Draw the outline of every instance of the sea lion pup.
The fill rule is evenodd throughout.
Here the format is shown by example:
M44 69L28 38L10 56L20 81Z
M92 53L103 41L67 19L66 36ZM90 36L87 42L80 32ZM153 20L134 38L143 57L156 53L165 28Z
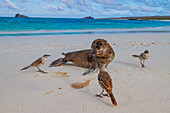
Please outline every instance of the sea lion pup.
M60 58L56 60L49 65L49 67L54 67L66 64L68 62L73 62L75 65L86 68L89 68L89 70L82 75L84 75L88 74L94 71L98 68L98 63L102 62L100 63L108 64L114 59L115 55L113 50L109 43L106 40L102 39L98 39L94 40L91 46L91 49L87 49L79 51L77 51L66 53L61 53L65 56L64 58Z
M30 65L26 67L21 69L21 71L26 69L30 67L37 67L39 73L40 72L45 74L48 73L40 69L41 66L45 64L46 59L50 56L52 55L48 55L47 54L43 55L43 56L39 58Z
M144 62L149 58L149 51L147 50L145 50L144 53L139 54L141 55L131 55L134 57L138 57L140 60L140 64L143 66L141 67L146 67L144 66ZM143 62L143 63L142 64L142 62Z
M91 46L92 53L92 57L93 56L95 61L99 63L108 64L115 58L115 54L112 48L108 42L106 40L102 39L97 39L95 40L94 40Z
M91 56L92 60L92 64L94 61L95 63L96 64L92 65L91 66L87 72L83 73L83 75L89 74L90 73L96 69L98 67L99 63L106 64L105 66L107 67L108 64L115 58L115 54L112 48L108 42L106 40L102 39L97 39L95 40L94 40L91 46L91 50L92 54Z
M113 88L112 84L112 80L110 76L107 72L105 68L105 64L100 64L99 68L100 66L100 71L98 75L98 80L99 84L102 88L102 92L98 95L97 93L96 95L97 97L101 97L102 99L102 95L104 96L108 96L106 95L108 94L111 99L113 105L116 106L117 106L117 103L115 98L112 92L112 86ZM108 93L105 95L104 93L103 95L104 90Z

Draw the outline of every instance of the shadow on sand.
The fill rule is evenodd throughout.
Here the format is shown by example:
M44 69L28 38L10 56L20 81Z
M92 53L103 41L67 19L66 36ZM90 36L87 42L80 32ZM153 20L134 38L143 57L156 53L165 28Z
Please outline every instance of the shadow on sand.
M141 67L139 65L131 63L119 61L115 61L116 63L125 65L133 67Z

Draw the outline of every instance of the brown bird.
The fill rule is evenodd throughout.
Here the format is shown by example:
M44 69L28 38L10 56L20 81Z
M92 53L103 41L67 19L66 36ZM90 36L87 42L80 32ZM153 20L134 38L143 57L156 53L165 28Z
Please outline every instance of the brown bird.
M98 80L99 84L102 88L102 92L98 95L97 93L96 95L97 97L101 97L102 99L102 96L100 95L107 96L108 96L108 94L111 99L113 105L116 106L117 106L117 103L115 98L112 92L112 86L113 88L112 84L112 80L110 76L107 72L105 68L105 64L100 64L99 67L100 67L100 71L98 75ZM107 94L103 94L104 90L108 93Z
M44 72L44 71L40 69L41 66L45 64L46 59L50 56L52 55L50 55L44 54L46 55L42 55L44 56L39 58L30 65L26 67L21 69L21 71L26 69L30 67L37 67L39 73L40 72L46 74L48 72Z
M147 50L145 50L144 53L139 54L141 55L131 55L134 57L138 57L140 60L140 64L143 66L141 67L146 67L144 66L144 62L149 58L149 51ZM143 62L143 63L142 64L142 62Z

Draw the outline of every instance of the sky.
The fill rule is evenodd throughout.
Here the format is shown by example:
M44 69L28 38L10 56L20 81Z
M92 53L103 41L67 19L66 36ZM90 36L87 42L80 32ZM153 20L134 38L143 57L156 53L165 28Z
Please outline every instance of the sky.
M88 16L92 16L96 18L101 18L118 17L139 16L153 16L157 15L162 16L170 16L170 0L0 0L0 16L14 17L16 15L15 14L19 13L30 17L44 17L65 18L80 18Z

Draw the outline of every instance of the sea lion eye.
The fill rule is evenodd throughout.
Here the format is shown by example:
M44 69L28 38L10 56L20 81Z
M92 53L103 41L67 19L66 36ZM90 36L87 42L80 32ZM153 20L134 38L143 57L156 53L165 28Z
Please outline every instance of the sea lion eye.
M99 41L98 43L97 41L97 45L101 45L103 44Z

